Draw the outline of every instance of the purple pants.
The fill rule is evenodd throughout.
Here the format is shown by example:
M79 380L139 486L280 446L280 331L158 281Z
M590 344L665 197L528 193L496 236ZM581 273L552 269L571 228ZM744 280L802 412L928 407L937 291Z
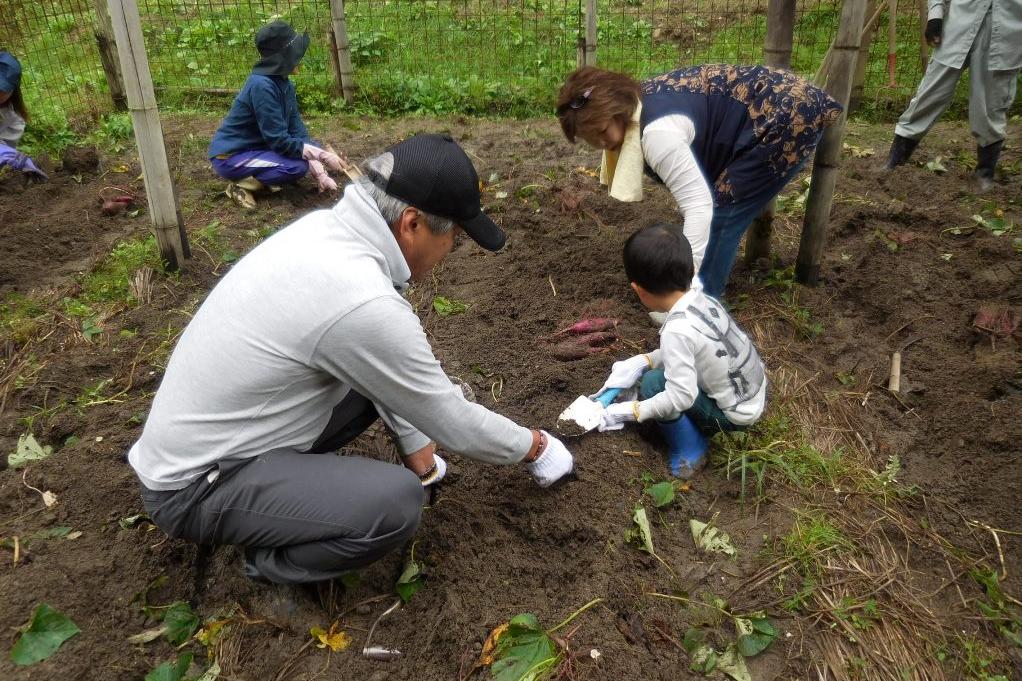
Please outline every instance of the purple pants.
M251 176L266 185L281 185L295 182L306 175L309 169L308 162L304 160L285 157L268 150L250 150L236 153L225 159L213 158L211 162L214 171L223 178L232 181Z

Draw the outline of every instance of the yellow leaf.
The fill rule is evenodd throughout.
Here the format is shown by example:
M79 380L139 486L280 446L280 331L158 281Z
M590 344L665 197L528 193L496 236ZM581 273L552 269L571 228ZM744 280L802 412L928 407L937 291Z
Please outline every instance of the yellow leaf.
M488 666L493 664L495 650L500 638L509 627L509 623L505 622L492 630L484 643L477 666Z
M113 172L122 173L129 172L129 167L125 164L121 164L113 167Z
M195 638L203 645L207 647L211 647L217 643L225 632L224 631L225 626L232 620L229 619L220 619L208 623L195 634Z
M316 647L323 649L328 647L334 652L338 652L347 648L351 642L351 638L342 630L337 629L338 623L334 622L328 632L319 627L314 627L310 629L310 633L317 642Z

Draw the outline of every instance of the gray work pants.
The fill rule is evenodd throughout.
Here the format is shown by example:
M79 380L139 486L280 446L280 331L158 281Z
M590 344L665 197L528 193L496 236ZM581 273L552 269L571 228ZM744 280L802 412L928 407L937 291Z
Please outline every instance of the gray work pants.
M143 503L153 522L170 536L205 545L237 544L245 548L246 572L250 577L277 583L306 583L334 578L350 570L363 567L404 544L417 531L424 497L422 484L414 473L401 466L355 456L338 456L327 453L303 453L285 448L247 459L221 462L218 468L179 491L142 490ZM355 392L335 409L331 422L312 450L324 452L339 448L375 420L376 413L369 402Z
M980 147L1005 139L1007 132L1007 113L1015 98L1019 69L991 71L987 67L991 28L991 13L987 11L967 59L970 76L969 119L972 133ZM934 124L952 101L957 83L964 69L951 68L931 58L925 74L910 104L898 121L895 132L899 136L915 140L922 138Z

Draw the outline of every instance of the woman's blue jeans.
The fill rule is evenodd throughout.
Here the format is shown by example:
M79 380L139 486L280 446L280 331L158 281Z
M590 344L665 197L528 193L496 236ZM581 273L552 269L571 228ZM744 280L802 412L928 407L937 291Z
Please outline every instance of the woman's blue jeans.
M773 185L755 196L747 197L731 205L714 207L709 239L698 275L703 283L705 293L718 299L722 297L743 236L753 221L762 213L764 209L805 166L810 158L807 157Z

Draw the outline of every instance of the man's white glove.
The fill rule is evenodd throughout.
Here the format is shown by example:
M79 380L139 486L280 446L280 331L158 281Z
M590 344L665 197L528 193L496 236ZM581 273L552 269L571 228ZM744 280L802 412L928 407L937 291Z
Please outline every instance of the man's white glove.
M633 387L639 380L645 371L650 368L650 363L646 354L640 354L624 360L614 362L609 376L599 391L589 397L594 399L608 390L616 388L625 389Z
M331 150L323 149L311 144L304 144L302 156L304 160L310 161L315 160L323 164L328 168L337 172L343 172L344 164L340 156Z
M540 487L548 487L573 470L573 457L564 445L557 439L545 431L541 431L546 439L546 446L537 459L527 464L528 469Z
M333 191L337 189L337 184L326 172L321 162L314 160L308 160L310 173L317 182L318 186L320 192L329 191Z
M601 416L601 422L597 428L599 432L613 431L622 429L625 423L636 421L635 410L634 406L637 402L622 402L611 404L606 408Z
M447 464L440 456L434 453L434 466L427 473L426 477L419 477L424 488L437 483L443 479L447 471Z

